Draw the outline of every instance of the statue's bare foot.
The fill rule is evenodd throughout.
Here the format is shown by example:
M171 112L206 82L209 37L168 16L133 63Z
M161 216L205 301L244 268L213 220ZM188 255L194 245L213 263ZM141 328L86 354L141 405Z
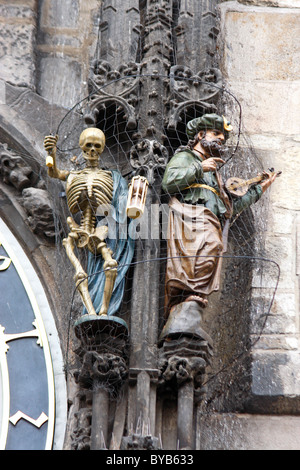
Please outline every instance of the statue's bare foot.
M108 311L107 307L103 306L102 306L99 312L99 316L107 316L107 311Z
M186 298L184 302L195 301L203 308L205 308L207 306L208 302L208 300L203 297L202 297L198 295L190 295L190 296Z

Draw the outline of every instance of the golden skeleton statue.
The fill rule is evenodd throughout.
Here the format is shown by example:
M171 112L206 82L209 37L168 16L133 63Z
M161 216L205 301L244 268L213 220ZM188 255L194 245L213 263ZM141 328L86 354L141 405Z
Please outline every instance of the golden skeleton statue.
M98 168L99 158L105 147L105 136L99 128L88 128L81 133L79 143L87 166L83 170L73 171L60 170L56 164L56 143L59 136L45 136L44 147L48 154L46 162L49 176L66 182L66 189L67 201L70 212L73 214L82 211L80 226L69 216L67 220L70 230L68 237L63 242L67 255L75 269L74 281L80 293L83 302L89 315L107 315L108 308L117 274L117 261L112 258L112 253L105 243L108 233L108 226L96 227L96 210L101 204L108 205L112 202L113 188L113 181L111 172L102 170ZM89 292L87 275L74 252L75 245L80 248L87 248L94 254L101 255L104 261L103 267L106 279L105 283L102 306L99 312L95 311Z

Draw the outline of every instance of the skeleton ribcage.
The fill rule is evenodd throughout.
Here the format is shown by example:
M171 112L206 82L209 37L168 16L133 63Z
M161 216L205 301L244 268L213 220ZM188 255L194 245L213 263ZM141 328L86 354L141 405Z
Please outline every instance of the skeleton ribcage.
M68 205L71 213L76 213L80 211L85 211L88 207L92 207L94 211L100 204L110 204L112 199L113 189L113 180L111 174L111 172L97 169L87 169L77 172L71 172L67 181L66 193Z

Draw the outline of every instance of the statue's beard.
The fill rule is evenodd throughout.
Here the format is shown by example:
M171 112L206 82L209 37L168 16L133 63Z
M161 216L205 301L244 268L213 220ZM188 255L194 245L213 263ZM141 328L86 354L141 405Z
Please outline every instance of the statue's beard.
M200 143L202 147L205 151L207 153L212 157L217 157L221 158L223 157L225 153L225 149L221 140L220 139L216 139L212 141L208 141L204 138L202 139L201 139Z

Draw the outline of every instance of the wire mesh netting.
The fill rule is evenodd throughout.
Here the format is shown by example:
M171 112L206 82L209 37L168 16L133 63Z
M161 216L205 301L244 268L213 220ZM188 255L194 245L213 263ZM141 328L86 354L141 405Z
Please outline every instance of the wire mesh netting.
M229 383L234 382L234 375L242 376L236 361L241 364L246 375L245 360L265 330L279 280L279 266L264 254L264 232L267 226L268 198L265 194L261 201L231 219L226 253L222 254L223 262L222 286L213 304L214 311L218 306L218 316L208 308L205 318L218 351L212 365L207 382L212 391L211 402L226 392ZM59 124L55 134L59 135L57 161L58 167L76 172L84 169L86 163L78 143L81 131L86 127L87 116L93 106L93 97L106 97L98 102L91 126L101 129L105 133L106 147L100 157L99 168L110 171L119 170L127 185L140 168L150 169L156 156L152 146L152 153L140 147L139 165L134 167L133 155L139 155L137 144L143 140L143 125L139 117L138 105L136 124L128 126L128 112L119 100L114 100L112 91L116 92L126 80L125 86L129 89L134 85L136 102L140 101L146 82L152 80L151 76L135 75L104 84L71 109ZM116 314L130 326L130 317L133 311L132 294L134 272L137 265L145 265L145 272L151 264L159 264L159 309L160 329L164 321L164 278L167 255L167 229L169 196L161 190L161 179L165 164L176 152L178 148L189 144L185 125L204 111L202 103L193 102L183 109L176 126L169 126L168 109L162 104L155 116L159 115L162 131L157 153L161 160L151 185L151 204L144 209L154 211L134 221L126 235L137 243L150 237L158 241L159 251L154 251L152 256L143 259L144 243L139 244L139 255L134 254L128 263L125 256L118 266L118 271L122 271L123 280L122 301ZM224 156L225 163L220 166L219 171L224 181L233 176L248 179L262 172L263 167L251 144L243 127L240 102L227 90L220 87L220 98L216 108L220 114L225 114L234 128L233 136L227 141ZM73 325L85 311L73 279L74 272L69 260L66 256L62 241L68 236L69 230L65 220L71 215L79 225L81 212L70 214L67 204L64 183L48 179L48 183L53 199L57 238L57 277L61 279L62 292L66 305L66 320L70 339ZM75 253L85 270L91 261L91 252L75 247ZM72 345L68 341L66 357L66 370L72 367L74 357L71 353ZM89 282L103 274L103 269L95 263L94 271L89 273ZM157 133L154 128L152 136L148 129L147 142L157 141ZM163 82L162 89L169 86L168 77L154 77ZM102 224L109 223L109 217L102 217ZM148 279L146 288L152 290L151 279ZM209 83L210 88L217 86Z

